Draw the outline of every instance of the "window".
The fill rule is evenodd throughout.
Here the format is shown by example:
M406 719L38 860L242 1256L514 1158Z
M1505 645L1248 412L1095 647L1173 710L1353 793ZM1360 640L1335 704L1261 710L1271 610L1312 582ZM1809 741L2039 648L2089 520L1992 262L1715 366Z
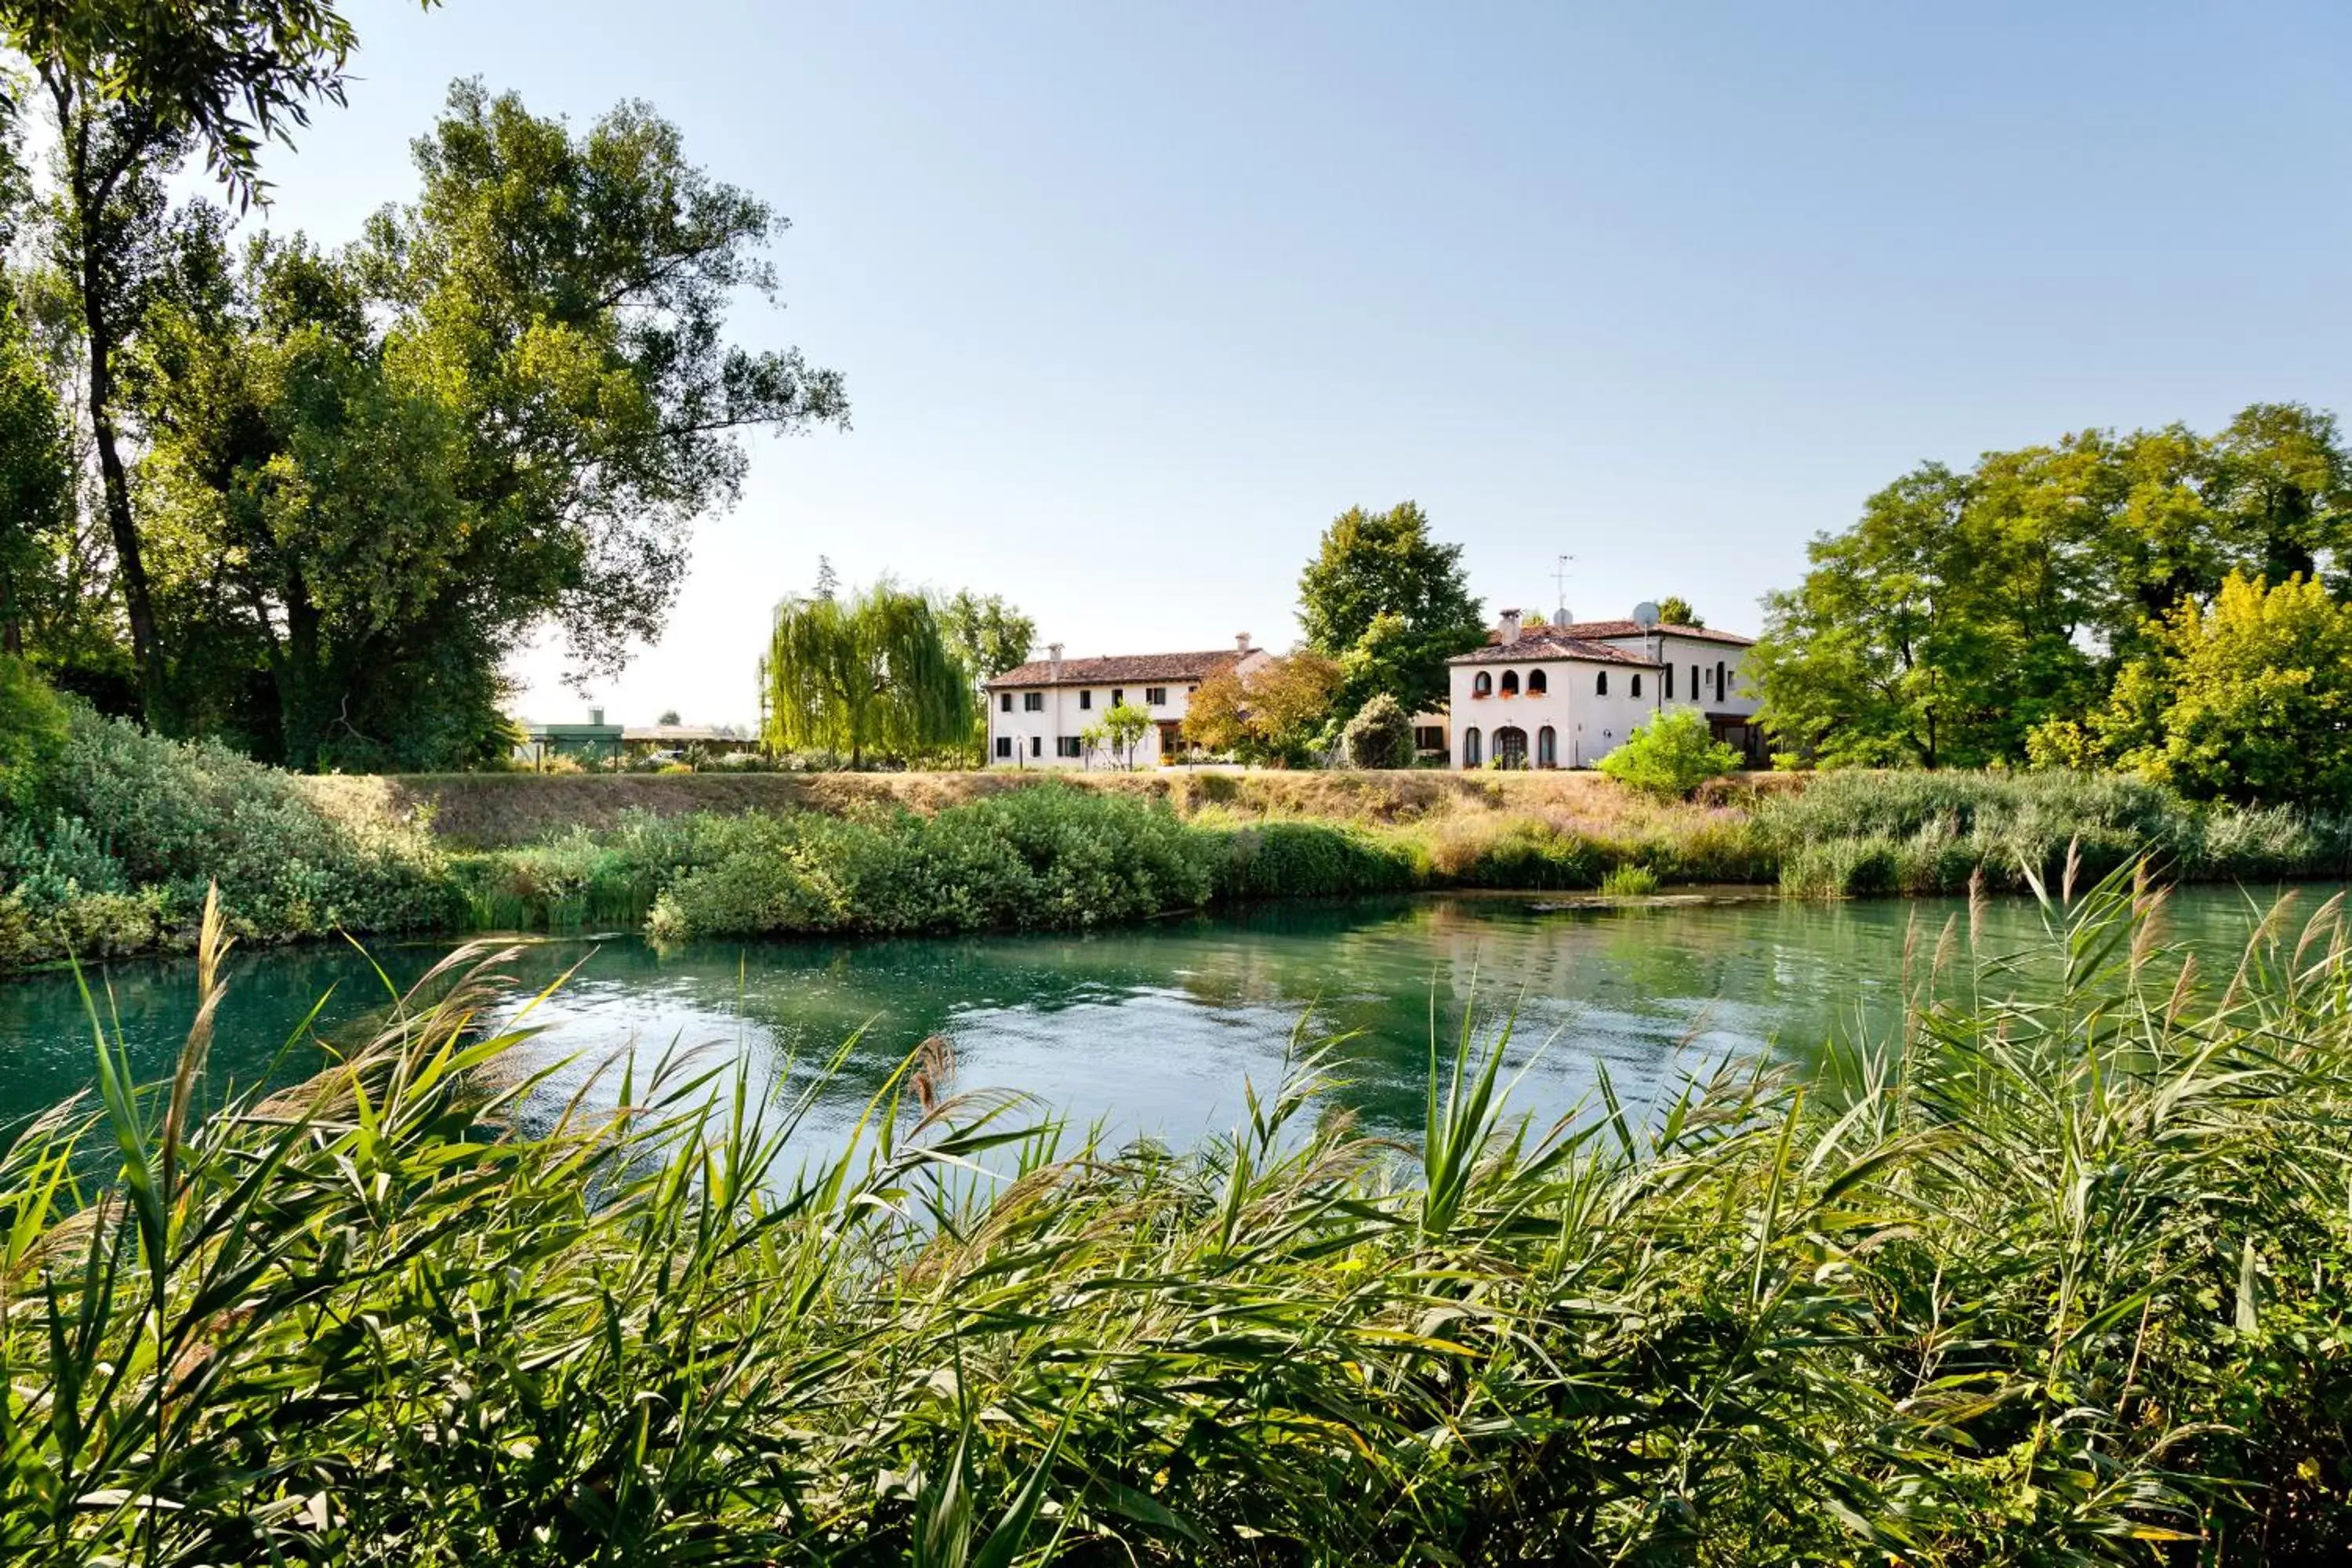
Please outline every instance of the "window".
M1557 766L1557 739L1554 728L1547 725L1539 730L1538 738L1537 766L1543 768L1552 768Z
M1607 696L1609 691L1607 670L1602 670L1597 673L1595 690L1597 696Z
M1000 711L1009 713L1013 710L1013 693L1007 691L1000 694Z
M1642 678L1641 674L1637 672L1630 678L1630 695L1633 698L1638 699L1643 695Z
M1506 671L1501 678L1501 694L1506 697L1513 697L1519 694L1519 678L1517 671Z
M1529 672L1527 679L1526 690L1530 697L1548 693L1548 677L1542 669L1537 669Z
M1423 726L1414 728L1414 739L1415 750L1423 752L1440 752L1445 749L1445 730L1440 726Z
M1121 705L1124 700L1124 693L1123 689L1112 689L1109 694L1110 706L1115 707Z
M1701 671L1699 666L1695 663L1690 666L1690 700L1696 701L1699 700L1701 687Z
M1092 694L1090 689L1081 689L1079 695L1079 705L1082 710L1090 710L1092 705L1091 700Z
M1476 768L1482 764L1480 729L1471 726L1464 731L1463 749L1463 767L1467 768ZM1485 679L1483 675L1478 679Z
M1492 678L1490 672L1481 671L1474 675L1473 694L1474 698L1486 698L1492 694Z
M1675 667L1669 664L1664 667L1664 695L1666 700L1675 700Z
M1042 738L1032 734L1029 738L1029 754L1032 758L1042 756Z
M1023 693L1023 706L1024 711L1040 712L1044 710L1044 694L1041 690Z
M1715 692L1719 700L1726 696L1726 664L1719 660L1715 667L1714 675Z
M1147 705L1155 707L1167 705L1168 700L1167 689L1163 687L1151 687L1145 689L1145 701Z
M1083 756L1082 742L1079 737L1072 736L1057 737L1056 747L1057 755L1066 758L1079 758Z
M1013 756L1013 738L1009 736L1000 736L995 739L995 756L1001 760L1010 760Z

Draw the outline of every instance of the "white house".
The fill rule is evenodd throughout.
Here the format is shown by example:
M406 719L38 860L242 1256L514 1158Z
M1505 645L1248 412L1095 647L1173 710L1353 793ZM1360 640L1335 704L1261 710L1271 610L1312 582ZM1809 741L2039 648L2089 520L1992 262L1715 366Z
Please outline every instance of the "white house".
M1228 649L1065 659L1061 644L1049 645L1047 658L1024 664L988 682L989 763L997 767L1081 767L1088 761L1080 734L1122 701L1143 708L1154 721L1133 758L1139 765L1152 765L1182 753L1180 728L1193 691L1210 675L1231 669L1247 673L1270 661L1272 655L1252 646L1245 632Z
M1453 766L1482 767L1491 759L1507 767L1590 767L1625 741L1644 719L1669 707L1694 708L1706 714L1717 738L1736 747L1751 764L1764 760L1757 701L1744 682L1742 664L1752 639L1706 628L1634 619L1522 628L1518 610L1506 610L1500 630L1486 646L1449 660Z

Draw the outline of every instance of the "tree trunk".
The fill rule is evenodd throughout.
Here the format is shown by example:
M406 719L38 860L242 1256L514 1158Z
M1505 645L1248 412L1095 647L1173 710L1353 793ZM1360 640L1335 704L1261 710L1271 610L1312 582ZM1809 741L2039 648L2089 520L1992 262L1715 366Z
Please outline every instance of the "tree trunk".
M59 92L59 125L66 145L68 181L79 230L79 280L89 361L88 407L101 474L103 501L131 637L133 666L140 682L146 720L152 727L161 717L163 669L143 552L129 499L127 473L113 417L112 356L116 344L99 236L113 181L94 182L89 169L87 125L73 123L68 100Z
M287 633L283 657L276 661L286 765L290 772L306 773L317 772L322 731L319 651L319 616L299 575L290 582L286 598Z

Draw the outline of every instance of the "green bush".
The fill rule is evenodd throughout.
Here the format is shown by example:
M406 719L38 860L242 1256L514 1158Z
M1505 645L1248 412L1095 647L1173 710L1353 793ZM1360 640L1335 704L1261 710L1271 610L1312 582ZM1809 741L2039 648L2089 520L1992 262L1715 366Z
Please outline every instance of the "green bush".
M39 799L71 735L69 706L23 659L0 654L0 807L28 809Z
M1013 790L944 809L929 818L900 809L835 817L803 812L733 819L731 826L687 828L669 846L692 853L692 862L664 879L648 927L662 941L720 935L835 931L888 934L988 929L1064 928L1130 921L1204 903L1213 893L1220 845L1217 836L1185 826L1165 805L1060 783Z
M1738 752L1715 739L1706 718L1695 710L1675 709L1659 711L1636 728L1627 741L1601 758L1599 770L1627 786L1660 799L1685 800L1703 784L1737 769L1741 762Z
M321 806L293 775L252 762L217 744L170 742L70 703L66 738L50 761L38 794L43 808L11 821L0 834L0 880L49 956L83 950L128 951L142 927L153 943L194 924L210 884L217 884L232 931L258 941L320 935L337 930L387 931L446 927L457 912L444 859L423 824L369 813L341 816Z
M1301 897L1394 892L1412 889L1420 879L1412 857L1402 845L1339 823L1275 820L1229 830L1216 883L1218 895L1229 899Z
M1350 766L1367 769L1398 769L1411 766L1415 754L1411 717L1394 698L1384 692L1373 696L1347 724L1344 731L1345 753Z
M1613 868L1601 878L1599 890L1605 894L1619 897L1636 897L1655 893L1661 885L1657 872L1645 866L1630 864Z

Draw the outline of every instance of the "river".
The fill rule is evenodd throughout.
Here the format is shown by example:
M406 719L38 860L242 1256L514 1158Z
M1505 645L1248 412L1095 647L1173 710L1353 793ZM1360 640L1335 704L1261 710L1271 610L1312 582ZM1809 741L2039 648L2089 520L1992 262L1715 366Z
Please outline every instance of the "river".
M1086 935L1022 935L890 942L713 944L658 953L633 935L533 943L509 967L534 992L575 964L578 973L533 1011L532 1060L557 1066L542 1100L575 1089L614 1052L698 1048L746 1063L763 1088L806 1079L850 1037L858 1037L810 1121L812 1137L837 1138L873 1088L926 1036L945 1035L956 1050L959 1087L1016 1089L1076 1122L1185 1142L1237 1121L1246 1080L1270 1089L1295 1042L1344 1034L1342 1098L1377 1129L1415 1128L1433 1023L1448 1050L1466 1016L1482 1039L1515 1018L1509 1060L1522 1077L1513 1104L1546 1117L1572 1109L1606 1068L1622 1097L1639 1102L1726 1054L1772 1051L1807 1058L1827 1042L1877 1038L1896 1010L1908 927L1923 966L1947 921L1968 921L1960 900L1662 902L1649 907L1564 910L1530 897L1494 896L1278 906ZM213 1087L301 1075L322 1061L317 1039L349 1041L386 1002L371 961L341 943L235 953L211 1064ZM0 984L0 1130L93 1081L91 1031L72 978L49 973ZM194 1007L191 961L120 963L90 978L142 1079L167 1076ZM2232 954L2251 923L2247 894L2207 887L2179 893L2167 914L2171 940ZM2031 902L2008 898L1989 906L1985 949L2012 953L2038 940L2042 917ZM447 951L446 944L377 944L372 958L404 984ZM2306 910L2328 889L2303 889Z

